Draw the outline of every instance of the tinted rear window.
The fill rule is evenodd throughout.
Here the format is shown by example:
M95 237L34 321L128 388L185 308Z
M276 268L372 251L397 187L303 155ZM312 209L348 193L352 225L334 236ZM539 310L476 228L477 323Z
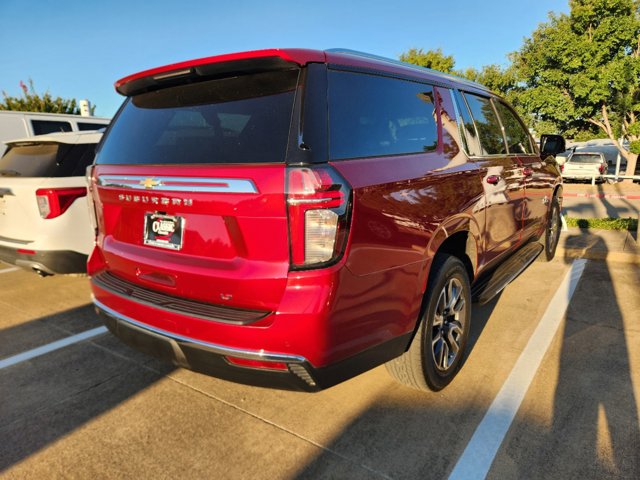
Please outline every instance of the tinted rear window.
M329 115L330 155L332 159L341 159L426 152L436 149L438 139L433 90L429 85L385 77L337 71L331 71L329 78Z
M83 176L87 166L92 163L95 151L95 144L81 144L77 145L57 144L47 144L25 145L11 147L0 160L0 176L27 177L56 177Z
M575 163L602 163L602 158L598 155L576 154L573 154L569 160L569 161Z
M61 121L37 120L31 120L34 135L38 135L51 133L62 132L68 132L72 131L72 127L69 122Z
M82 122L78 122L77 125L79 131L93 131L105 128L108 126L106 124L92 123Z
M284 162L287 148L298 69L212 80L167 88L134 96L127 100L100 149L95 162L101 164L219 164Z

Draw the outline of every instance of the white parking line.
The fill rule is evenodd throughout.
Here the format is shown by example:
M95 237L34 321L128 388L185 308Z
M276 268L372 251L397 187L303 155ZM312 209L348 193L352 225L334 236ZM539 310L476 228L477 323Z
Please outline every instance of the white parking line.
M107 331L106 327L102 326L84 332L79 334L56 341L46 345L0 360L0 370L16 364L68 346L81 341L89 339L106 332Z
M0 270L0 274L7 273L19 270L19 268L17 267L10 267L12 268L8 268Z
M485 479L487 474L541 362L561 322L586 265L587 260L579 259L574 262L561 284L525 348L521 354L507 379L482 420L449 477L449 480Z

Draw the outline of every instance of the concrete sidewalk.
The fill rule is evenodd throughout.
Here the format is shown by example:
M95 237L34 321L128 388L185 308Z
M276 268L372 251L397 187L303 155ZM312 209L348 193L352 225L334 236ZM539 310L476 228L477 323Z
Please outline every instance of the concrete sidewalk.
M572 228L562 232L557 250L556 256L568 258L585 258L595 260L603 260L636 264L640 266L640 249L638 245L637 232Z

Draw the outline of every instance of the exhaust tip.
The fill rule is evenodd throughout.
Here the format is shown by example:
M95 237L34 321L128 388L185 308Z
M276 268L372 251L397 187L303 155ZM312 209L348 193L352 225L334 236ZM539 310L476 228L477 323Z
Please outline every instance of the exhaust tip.
M44 278L45 277L53 275L40 269L36 267L32 267L32 271L39 275L39 276Z

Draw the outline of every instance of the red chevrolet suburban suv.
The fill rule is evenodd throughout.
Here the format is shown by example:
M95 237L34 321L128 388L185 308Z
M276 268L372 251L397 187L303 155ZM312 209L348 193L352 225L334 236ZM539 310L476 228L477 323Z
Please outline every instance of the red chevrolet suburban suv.
M479 84L399 62L347 50L272 49L211 57L162 67L126 77L115 84L118 92L127 97L99 147L94 167L88 170L89 189L95 212L96 244L88 264L95 305L109 329L127 345L190 369L221 378L255 385L312 391L326 388L384 363L396 380L420 390L445 388L459 370L470 330L472 301L488 302L538 256L550 261L558 242L562 188L560 174L551 156L543 159L527 129L510 106ZM545 137L548 153L564 150L561 137Z

